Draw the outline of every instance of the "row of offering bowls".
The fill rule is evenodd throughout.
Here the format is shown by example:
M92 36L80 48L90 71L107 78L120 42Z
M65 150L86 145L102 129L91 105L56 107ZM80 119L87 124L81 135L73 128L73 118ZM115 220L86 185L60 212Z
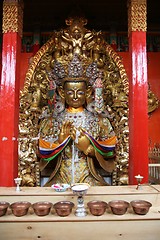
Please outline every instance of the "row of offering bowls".
M0 216L2 216L6 214L8 208L10 208L11 209L13 214L18 217L23 216L27 214L30 207L32 207L34 211L35 214L39 216L45 216L49 214L52 208L54 208L56 213L60 216L62 217L67 216L71 213L74 206L74 203L69 201L60 201L54 204L50 202L44 201L38 202L31 204L30 202L24 201L15 202L11 204L7 202L3 201L4 202L0 202ZM87 205L89 209L91 214L95 216L99 216L104 214L107 208L111 210L112 213L118 215L122 215L126 213L126 212L130 205L135 213L140 215L144 215L148 213L149 209L152 205L150 202L143 200L136 200L129 202L121 200L115 200L111 201L108 203L104 201L96 200L87 203Z
M112 200L107 204L106 202L102 201L91 201L87 204L92 215L99 216L104 214L107 208L109 208L113 214L117 215L121 215L125 214L130 206L136 214L141 215L146 215L152 205L150 202L143 200L136 200L129 202L122 200Z

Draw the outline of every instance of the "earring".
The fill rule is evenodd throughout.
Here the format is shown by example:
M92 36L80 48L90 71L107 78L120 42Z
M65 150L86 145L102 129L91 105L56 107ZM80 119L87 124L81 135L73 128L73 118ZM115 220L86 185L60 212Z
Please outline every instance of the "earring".
M55 104L54 109L55 114L58 114L62 112L62 110L63 112L65 108L65 104L58 96L58 98Z
M95 101L91 101L93 102L88 103L86 107L86 109L90 112L95 113Z

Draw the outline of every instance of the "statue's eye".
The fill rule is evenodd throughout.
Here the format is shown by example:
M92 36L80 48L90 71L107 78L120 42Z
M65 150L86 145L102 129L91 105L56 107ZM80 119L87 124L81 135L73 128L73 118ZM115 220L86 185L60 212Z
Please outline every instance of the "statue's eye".
M67 91L67 95L72 95L73 93L73 91Z
M84 95L84 91L78 91L79 96L80 95Z

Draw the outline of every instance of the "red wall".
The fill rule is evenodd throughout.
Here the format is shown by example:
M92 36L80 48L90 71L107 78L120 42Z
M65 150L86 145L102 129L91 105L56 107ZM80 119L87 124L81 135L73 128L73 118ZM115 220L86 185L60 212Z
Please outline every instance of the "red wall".
M160 52L148 52L147 56L148 58L148 81L150 85L150 87L152 91L157 97L160 100L160 57ZM152 146L156 143L160 143L160 107L158 107L149 117L149 123L148 121L149 127L149 145ZM122 58L124 66L128 75L129 71L129 56L128 52L120 52L119 54Z
M1 76L2 64L2 54L0 52L0 85L1 83Z
M152 52L148 53L148 78L150 85L151 89L155 94L160 101L160 52L150 53ZM152 145L153 147L154 143L160 143L160 105L151 115L149 119L149 139L151 143L151 147Z
M150 84L151 89L153 92L158 98L160 101L160 52L149 52L148 55L148 80ZM156 143L160 143L160 107L154 111L149 117L149 141L151 146L153 146L155 142ZM32 53L22 53L21 55L20 68L21 73L20 74L20 88L22 89L24 84L25 76L26 73L29 65L29 61L32 55ZM127 52L119 52L119 54L122 58L123 63L127 73L129 76L129 53ZM1 61L0 63L0 70L1 68Z

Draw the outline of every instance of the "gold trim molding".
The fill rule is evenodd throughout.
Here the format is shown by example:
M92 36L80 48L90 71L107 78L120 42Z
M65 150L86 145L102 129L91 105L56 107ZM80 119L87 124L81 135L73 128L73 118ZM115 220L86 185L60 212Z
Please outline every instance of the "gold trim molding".
M23 26L23 7L24 9L23 1L13 0L4 0L3 5L3 17L2 32L4 33L13 32L17 32L22 38Z
M146 32L147 30L147 5L146 0L128 0L128 33L130 34L131 31L141 31Z

